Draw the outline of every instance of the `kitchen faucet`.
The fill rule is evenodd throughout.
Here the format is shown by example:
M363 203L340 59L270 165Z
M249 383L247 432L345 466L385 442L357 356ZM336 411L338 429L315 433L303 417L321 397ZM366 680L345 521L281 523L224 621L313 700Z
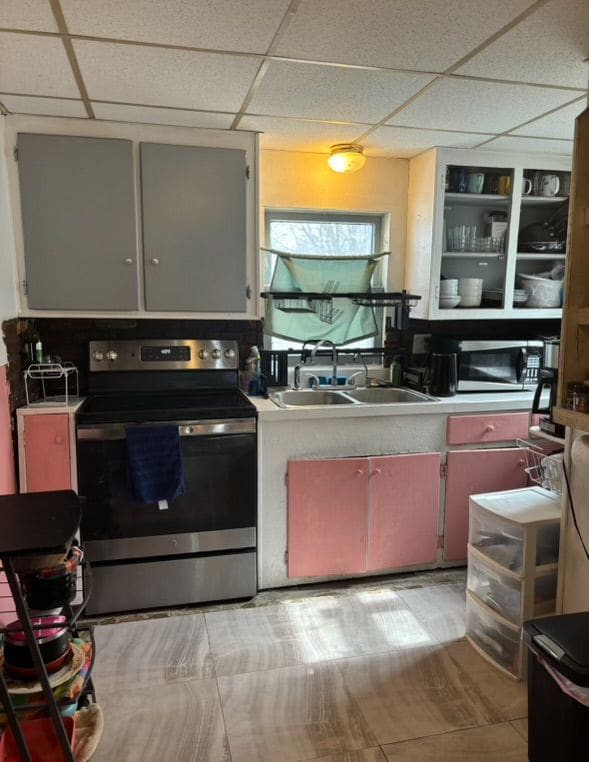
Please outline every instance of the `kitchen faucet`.
M330 347L332 352L332 372L331 385L337 385L337 350L335 344L329 340L321 340L317 341L311 352L310 359L310 364L314 364L315 356L320 347Z
M316 340L309 359L309 364L313 364L318 350L322 347L327 347L331 348L332 354L332 370L331 385L337 385L337 349L334 343L329 340ZM293 385L295 389L300 389L300 374L301 364L306 364L305 351L306 345L313 342L304 342L301 354L301 363L297 364L294 369L294 376Z

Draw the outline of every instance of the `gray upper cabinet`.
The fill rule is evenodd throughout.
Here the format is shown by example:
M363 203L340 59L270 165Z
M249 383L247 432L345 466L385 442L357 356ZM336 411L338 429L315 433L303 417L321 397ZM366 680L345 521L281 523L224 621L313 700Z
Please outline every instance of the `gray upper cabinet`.
M245 312L247 308L246 237L246 152L240 149L181 146L163 144L141 143L141 172L146 309L150 310L200 312Z
M18 134L18 163L20 182L28 303L30 309L79 310L135 310L139 307L136 220L132 142L125 140L30 134Z

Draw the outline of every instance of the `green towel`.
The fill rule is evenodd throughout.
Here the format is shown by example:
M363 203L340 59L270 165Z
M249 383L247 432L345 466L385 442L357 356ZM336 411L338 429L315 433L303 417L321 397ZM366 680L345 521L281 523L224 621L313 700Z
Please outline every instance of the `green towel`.
M280 338L302 341L328 339L336 345L340 345L377 335L378 327L373 307L355 305L350 299L335 298L329 301L286 301L270 298L267 303L264 331ZM266 248L266 250L277 256L270 288L270 292L315 292L335 294L348 292L369 293L371 280L380 258L389 254L385 253L358 257L297 255Z

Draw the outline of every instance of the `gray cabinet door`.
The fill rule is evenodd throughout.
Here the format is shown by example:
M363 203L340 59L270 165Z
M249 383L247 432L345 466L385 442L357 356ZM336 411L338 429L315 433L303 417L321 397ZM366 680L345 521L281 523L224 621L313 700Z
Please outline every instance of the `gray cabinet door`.
M181 146L141 143L142 198L146 299L147 310L169 310L199 312L241 312L246 310L246 200L245 151L236 149Z
M123 140L29 134L18 134L18 154L28 298L28 306L35 309L130 310L138 308L137 242L132 142Z

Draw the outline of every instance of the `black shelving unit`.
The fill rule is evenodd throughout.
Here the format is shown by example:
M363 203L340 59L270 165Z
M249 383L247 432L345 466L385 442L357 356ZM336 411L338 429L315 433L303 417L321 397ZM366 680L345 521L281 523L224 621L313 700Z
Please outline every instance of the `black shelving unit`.
M74 762L73 751L69 743L60 712L61 702L56 701L34 632L37 627L32 624L28 608L15 569L19 567L19 560L23 557L66 554L79 528L81 515L80 503L74 491L59 491L0 496L0 560L13 596L16 611L29 647L44 697L45 703L33 706L27 705L22 711L45 708L53 723L65 762ZM31 757L19 724L18 711L14 706L2 671L0 669L0 699L24 762L31 762ZM88 631L92 647L92 660L82 689L76 700L83 704L90 695L95 702L95 695L91 675L96 652L92 628L83 628ZM74 637L79 637L77 618L83 607L82 605L76 614L69 603L64 608L68 626Z

